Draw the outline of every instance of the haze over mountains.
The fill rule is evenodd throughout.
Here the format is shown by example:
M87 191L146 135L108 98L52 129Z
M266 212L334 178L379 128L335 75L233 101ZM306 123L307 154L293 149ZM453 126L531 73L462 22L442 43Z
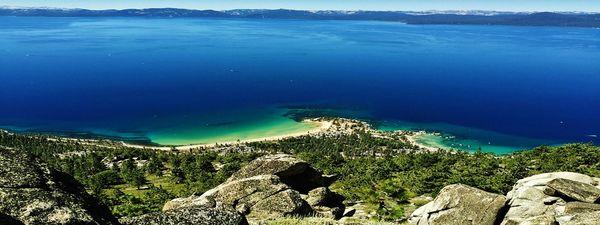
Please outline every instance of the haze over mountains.
M410 24L461 24L486 25L547 26L595 27L600 28L600 13L570 12L508 12L473 10L467 11L345 11L329 10L319 11L276 9L241 9L220 11L212 10L200 10L169 8L134 9L114 10L63 9L59 8L34 8L0 7L0 16L84 17L160 17L175 18L179 17L236 18L279 19L333 20L360 20L395 21Z

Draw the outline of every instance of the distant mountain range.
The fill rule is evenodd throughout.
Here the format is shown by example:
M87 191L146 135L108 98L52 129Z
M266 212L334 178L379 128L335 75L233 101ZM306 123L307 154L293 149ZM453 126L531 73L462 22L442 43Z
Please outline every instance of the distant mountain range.
M484 25L508 25L531 26L560 26L583 27L593 27L600 28L600 13L568 12L506 12L474 10L470 11L342 11L331 10L317 11L278 9L274 10L260 9L243 9L219 11L211 10L199 10L168 8L109 10L70 9L50 8L26 8L0 7L0 16L29 16L52 17L164 17L168 18L185 17L237 18L276 19L336 20L360 20L395 21L410 24L461 24Z

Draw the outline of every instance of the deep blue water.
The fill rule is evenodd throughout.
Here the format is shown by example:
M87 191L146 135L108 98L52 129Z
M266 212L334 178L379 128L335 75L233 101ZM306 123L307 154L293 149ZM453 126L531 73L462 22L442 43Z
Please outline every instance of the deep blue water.
M540 140L537 144L597 140L594 136L600 134L600 29L580 28L490 26L407 25L391 22L343 21L101 18L32 18L0 17L0 127L64 131L92 130L119 135L143 135L153 130L165 129L178 124L237 122L249 119L247 111L259 112L263 109L283 105L316 105L367 112L371 119L385 123L446 124L438 129L452 134L449 124L518 137L513 140L505 136L496 141L494 137L463 133L463 138L479 139L483 142L495 141L502 145L525 146L520 138ZM223 119L220 112L239 113L241 117L231 116Z

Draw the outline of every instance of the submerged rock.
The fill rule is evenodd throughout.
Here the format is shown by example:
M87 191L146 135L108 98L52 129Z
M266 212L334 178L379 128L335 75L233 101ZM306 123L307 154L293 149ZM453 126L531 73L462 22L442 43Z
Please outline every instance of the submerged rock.
M51 169L43 163L16 150L0 149L0 224L91 224L118 224L117 220L112 216L108 208L101 206L90 196L86 193L82 186L69 175Z

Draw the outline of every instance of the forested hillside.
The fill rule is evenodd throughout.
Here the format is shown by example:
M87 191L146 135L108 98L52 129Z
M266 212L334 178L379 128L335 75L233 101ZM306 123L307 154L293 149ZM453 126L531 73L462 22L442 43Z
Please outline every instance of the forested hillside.
M600 148L592 144L572 144L556 147L542 147L501 156L480 152L472 153L453 151L424 152L416 150L400 138L380 138L365 132L325 137L306 136L274 142L260 142L239 146L219 146L191 152L161 151L127 148L116 142L108 141L85 142L69 139L61 139L40 135L24 135L1 132L0 137L0 146L19 150L36 156L58 170L71 174L86 187L87 191L113 210L114 214L121 216L137 215L160 210L165 202L171 199L201 193L222 183L232 174L251 160L268 153L290 153L298 156L326 174L337 175L338 181L331 187L345 197L347 202L365 204L368 210L377 211L377 219L396 221L404 219L406 211L423 204L418 196L434 196L447 184L461 183L499 194L507 193L518 179L543 172L570 171L600 177ZM240 150L239 152L220 153L223 149Z

